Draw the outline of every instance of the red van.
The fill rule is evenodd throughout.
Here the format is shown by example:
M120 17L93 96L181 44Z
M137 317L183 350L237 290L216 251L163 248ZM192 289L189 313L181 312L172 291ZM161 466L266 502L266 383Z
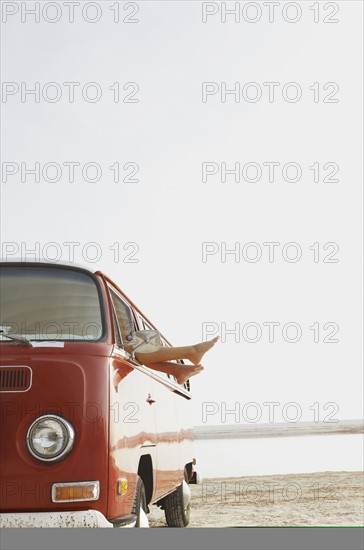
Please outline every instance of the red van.
M190 494L189 481L195 480L190 402L191 398L189 381L180 386L172 376L154 371L140 364L125 350L124 345L134 330L156 328L150 321L105 274L74 266L36 262L0 262L0 378L1 424L0 446L1 486L0 527L147 527L149 507L153 503L164 510L168 526L183 527L188 525L190 512ZM168 340L161 334L163 345L170 346Z

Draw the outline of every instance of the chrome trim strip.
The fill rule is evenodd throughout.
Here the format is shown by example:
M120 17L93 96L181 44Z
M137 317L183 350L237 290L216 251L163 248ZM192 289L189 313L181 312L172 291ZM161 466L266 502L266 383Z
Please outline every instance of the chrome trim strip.
M115 346L114 346L113 350L113 354L118 355L125 359L129 360L133 359L132 358L131 354L130 354L124 350Z

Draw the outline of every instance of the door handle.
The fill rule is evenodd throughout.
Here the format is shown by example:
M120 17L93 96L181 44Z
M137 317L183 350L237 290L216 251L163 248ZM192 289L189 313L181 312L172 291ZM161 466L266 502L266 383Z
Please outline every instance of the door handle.
M151 405L156 402L156 401L152 399L151 394L149 393L147 398L146 401L147 402Z

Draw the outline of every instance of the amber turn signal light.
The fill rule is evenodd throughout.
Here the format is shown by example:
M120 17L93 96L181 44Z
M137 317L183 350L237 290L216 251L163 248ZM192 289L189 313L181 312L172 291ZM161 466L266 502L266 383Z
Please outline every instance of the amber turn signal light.
M127 493L128 485L128 480L125 478L121 478L117 480L117 494L119 495L123 495Z
M69 502L92 501L98 500L100 492L100 486L99 481L89 481L85 482L57 483L52 484L52 502Z

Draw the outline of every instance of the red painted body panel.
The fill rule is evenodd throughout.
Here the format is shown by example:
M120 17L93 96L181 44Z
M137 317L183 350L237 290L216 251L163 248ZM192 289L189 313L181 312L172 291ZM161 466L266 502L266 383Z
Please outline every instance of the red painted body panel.
M71 343L66 342L64 349L40 348L30 348L1 343L1 365L28 365L33 370L32 387L26 392L0 394L1 412L1 433L0 437L2 490L1 497L1 509L5 511L25 511L32 510L43 511L51 509L89 509L93 503L56 504L51 502L50 486L55 482L66 482L99 479L102 487L97 507L102 513L106 513L107 497L106 486L108 470L107 452L108 446L108 377L110 345ZM71 453L57 463L44 463L31 455L26 446L26 433L33 420L46 413L57 414L70 422L76 431L75 444Z
M1 418L0 449L1 486L0 512L16 512L97 509L109 520L130 514L133 505L135 482L141 456L149 456L152 467L150 503L173 491L182 482L184 466L193 460L192 433L188 406L190 397L187 391L172 380L134 362L114 345L112 307L106 283L113 286L126 298L117 286L98 271L96 277L100 283L106 328L104 341L95 342L65 342L63 348L31 347L5 342L0 342L0 365L28 365L33 371L32 385L27 392L0 393ZM33 420L46 413L57 414L70 422L75 429L75 444L70 453L58 461L47 463L32 456L26 446L26 433ZM51 501L51 485L56 482L86 481L100 480L100 498L96 501L56 504ZM117 481L122 478L128 479L128 489L125 495L117 495ZM127 299L129 305L140 311Z

